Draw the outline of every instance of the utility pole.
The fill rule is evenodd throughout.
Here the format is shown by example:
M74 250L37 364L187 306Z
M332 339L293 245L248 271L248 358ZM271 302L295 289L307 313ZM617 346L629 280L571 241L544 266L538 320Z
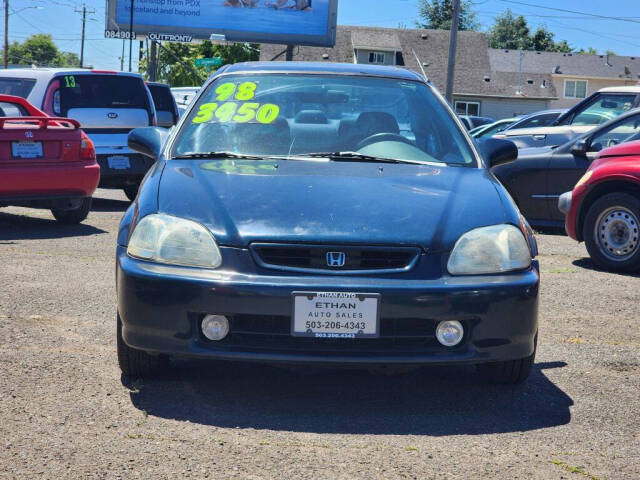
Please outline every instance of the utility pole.
M445 97L450 104L453 104L453 91L455 71L455 65L457 45L457 39L459 18L460 0L453 0L453 9L451 29L450 37L449 54L447 73L446 93Z
M131 0L130 24L130 28L129 33L130 33L129 52L129 66L128 71L132 73L132 52L133 32L134 10L134 0Z
M81 10L73 10L77 13L82 13L82 30L81 39L80 62L80 68L83 68L84 64L84 55L85 33L86 17L87 13L90 14L94 14L96 10L87 11L86 4L83 3Z
M9 9L9 0L5 0L4 21L5 21L4 36L4 68L7 69L8 67L8 31Z
M122 54L120 58L120 71L124 71L124 64L125 48L126 42L124 38L122 41Z
M156 81L157 61L156 42L152 40L150 45L149 62L150 77L150 81L154 82Z
M522 67L524 55L524 51L520 50L519 68L518 73L518 85L516 95L522 95L522 89L521 91L522 81L521 83L522 75Z

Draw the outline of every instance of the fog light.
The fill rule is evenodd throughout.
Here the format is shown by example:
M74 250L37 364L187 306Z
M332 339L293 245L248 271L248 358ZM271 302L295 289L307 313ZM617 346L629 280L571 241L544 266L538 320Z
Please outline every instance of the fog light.
M203 318L201 326L202 330L205 337L210 340L216 341L223 340L229 332L229 323L226 317L219 315L208 315Z
M436 331L436 335L437 339L442 345L450 347L457 345L463 339L464 331L462 324L458 321L443 321L438 324Z

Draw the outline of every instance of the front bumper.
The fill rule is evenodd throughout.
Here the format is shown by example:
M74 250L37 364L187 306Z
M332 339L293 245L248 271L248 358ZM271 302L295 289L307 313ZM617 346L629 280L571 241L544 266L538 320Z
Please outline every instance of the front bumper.
M577 229L577 213L581 198L581 195L575 195L575 190L563 194L559 197L558 204L558 208L565 216L565 231L570 238L580 241L579 235Z
M537 330L539 275L537 262L527 271L506 275L466 277L450 277L433 280L379 277L291 276L240 273L160 265L129 258L124 247L117 247L117 280L118 308L122 323L123 340L131 347L150 352L234 360L288 363L309 363L355 365L388 365L474 363L524 358L532 354ZM381 294L380 312L381 330L379 339L323 339L291 337L289 333L291 313L291 295L293 291L337 291ZM206 340L200 332L199 323L206 313L226 315L231 319L231 333L218 343ZM435 341L435 325L442 320L460 320L465 327L465 337L459 345L448 349ZM227 255L250 255L246 250L222 248L223 258Z

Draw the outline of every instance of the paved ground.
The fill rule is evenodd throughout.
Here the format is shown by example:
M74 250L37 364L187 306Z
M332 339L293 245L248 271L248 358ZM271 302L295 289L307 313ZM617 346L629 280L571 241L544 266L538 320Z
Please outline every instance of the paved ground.
M478 382L471 368L427 369L389 378L356 371L327 371L313 376L261 366L188 361L178 364L168 380L131 383L121 377L115 359L114 245L118 221L128 204L119 192L99 190L93 212L85 224L74 228L57 225L48 212L13 208L0 210L0 477L35 478L123 477L172 478L440 478L640 479L640 277L597 272L588 261L584 247L563 236L539 235L543 276L540 336L537 362L531 380L517 388L488 387Z

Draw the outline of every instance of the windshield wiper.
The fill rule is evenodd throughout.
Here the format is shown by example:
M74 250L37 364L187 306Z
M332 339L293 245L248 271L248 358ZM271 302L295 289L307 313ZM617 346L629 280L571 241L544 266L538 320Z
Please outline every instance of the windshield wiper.
M249 155L239 154L231 152L226 152L197 152L187 153L172 157L172 159L232 159L258 160L262 160L266 158L273 158L270 156L265 156Z
M316 152L312 153L296 154L296 157L325 158L335 161L362 161L367 162L390 163L396 164L405 163L424 165L429 163L415 160L401 159L394 159L390 158L373 156L351 151L344 151L342 152Z

